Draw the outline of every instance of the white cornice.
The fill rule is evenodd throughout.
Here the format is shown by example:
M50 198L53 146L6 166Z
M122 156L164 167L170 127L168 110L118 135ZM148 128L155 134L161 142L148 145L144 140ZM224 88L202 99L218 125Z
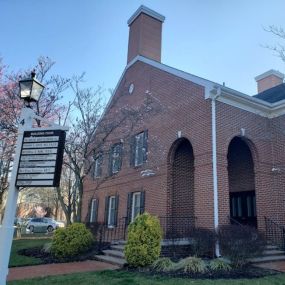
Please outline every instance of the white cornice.
M156 19L161 22L164 22L165 18L164 16L147 7L143 5L141 5L130 18L127 23L129 27L135 19L142 13L143 13L152 17L152 18Z
M273 103L268 102L245 94L224 86L219 84L197 76L193 75L158 62L142 56L136 56L125 68L105 110L104 115L108 108L112 99L118 88L127 70L137 62L142 62L161 70L197 84L203 86L205 89L205 99L214 98L216 95L211 92L220 87L220 95L216 99L219 101L243 110L245 110L263 117L272 118L280 116L285 114L285 100Z

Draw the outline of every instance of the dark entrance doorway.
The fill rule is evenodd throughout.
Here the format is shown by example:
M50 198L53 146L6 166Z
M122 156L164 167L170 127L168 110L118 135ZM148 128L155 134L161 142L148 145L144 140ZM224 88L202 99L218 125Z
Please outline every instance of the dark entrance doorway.
M256 202L255 195L255 183L254 164L252 156L251 151L248 145L243 139L239 137L235 137L231 142L229 146L228 153L228 170L230 202L230 216L232 220L242 224L253 226L257 228Z

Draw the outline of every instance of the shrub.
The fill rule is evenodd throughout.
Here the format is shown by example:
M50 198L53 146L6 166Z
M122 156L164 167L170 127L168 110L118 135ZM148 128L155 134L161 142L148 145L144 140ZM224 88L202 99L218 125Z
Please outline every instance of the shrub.
M177 270L181 270L181 269L186 273L203 273L205 272L207 268L206 264L201 258L195 257L188 257L184 259L183 259L176 264L175 269Z
M66 258L73 257L88 250L91 246L93 242L93 237L91 233L84 224L80 223L75 223L70 225L65 228L61 228L56 230L52 241L51 251L55 257L60 258Z
M232 225L228 225L226 226L221 226L219 229L218 234L221 250L222 255L230 259L234 267L241 267L248 263L248 259L260 255L264 249L265 243L264 238L260 235L256 229L248 226Z
M160 271L165 272L170 271L174 268L174 264L171 260L170 258L164 257L165 258L160 258L155 261L152 265L152 268L158 271Z
M134 267L141 267L145 266L150 265L159 257L161 249L161 241L162 235L159 220L155 217L147 213L143 213L145 214L140 215L129 225L128 230L128 238L127 243L125 247L125 253L126 259L129 264Z
M211 230L203 228L197 228L192 232L191 236L193 241L192 249L193 247L193 254L198 257L211 256L211 258L214 254L215 242L215 233Z
M211 260L209 264L209 269L213 271L230 271L232 269L230 265L231 264L229 264L222 259L221 258L218 258Z

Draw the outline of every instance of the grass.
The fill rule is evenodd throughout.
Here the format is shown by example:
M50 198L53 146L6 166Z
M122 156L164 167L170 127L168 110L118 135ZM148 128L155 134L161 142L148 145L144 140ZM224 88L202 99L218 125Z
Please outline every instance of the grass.
M57 276L17 281L8 282L8 285L34 285L38 284L45 285L60 285L64 284L73 285L89 284L96 285L191 285L241 285L285 285L285 274L280 274L263 278L251 279L225 280L227 279L213 280L206 279L204 280L199 280L187 279L154 277L144 276L141 274L131 273L120 271L103 271L101 272L80 273L74 274Z
M42 260L38 258L29 257L20 255L19 256L18 251L21 249L41 246L50 241L51 240L46 238L44 239L25 239L13 240L9 265L9 267L25 266L30 265L42 264Z

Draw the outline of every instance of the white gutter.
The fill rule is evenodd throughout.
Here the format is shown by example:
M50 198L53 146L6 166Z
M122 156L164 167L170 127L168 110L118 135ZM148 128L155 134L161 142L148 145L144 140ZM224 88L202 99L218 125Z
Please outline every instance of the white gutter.
M216 146L217 142L216 141L216 100L221 94L221 89L219 88L214 90L216 94L212 96L211 97L212 117L212 162L213 180L213 184L214 216L214 228L216 232L218 230L219 222L219 216L218 195L218 190L217 169L217 151ZM215 248L215 253L218 258L220 255L220 251L219 244L217 241Z

